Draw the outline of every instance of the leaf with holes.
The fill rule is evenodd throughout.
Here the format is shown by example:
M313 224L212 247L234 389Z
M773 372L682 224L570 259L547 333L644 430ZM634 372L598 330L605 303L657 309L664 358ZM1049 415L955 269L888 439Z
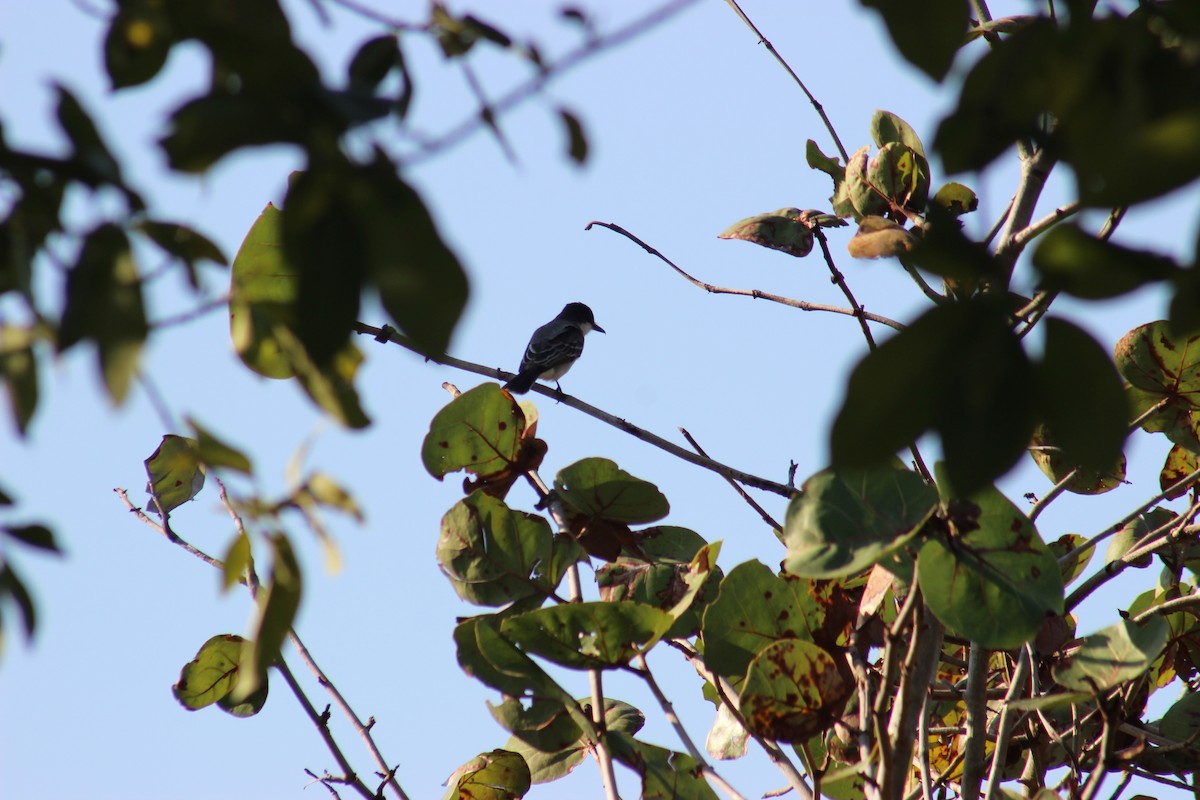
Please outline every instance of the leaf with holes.
M518 459L525 425L525 418L517 402L495 383L485 383L458 396L435 415L422 446L422 460L428 472L439 479L452 472L463 470L480 475L490 475L501 471Z

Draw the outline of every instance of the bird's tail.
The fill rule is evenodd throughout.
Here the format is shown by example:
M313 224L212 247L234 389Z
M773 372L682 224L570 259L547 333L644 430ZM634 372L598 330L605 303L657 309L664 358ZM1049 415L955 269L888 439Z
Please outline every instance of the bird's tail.
M516 375L509 381L505 384L503 388L514 394L523 394L528 392L537 378L537 372L521 372Z

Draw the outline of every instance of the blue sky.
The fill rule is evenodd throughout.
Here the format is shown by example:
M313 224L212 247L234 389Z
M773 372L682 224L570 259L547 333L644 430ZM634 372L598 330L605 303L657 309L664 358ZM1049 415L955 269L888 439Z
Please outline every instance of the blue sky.
M834 150L812 106L723 2L704 0L652 32L581 65L501 120L519 163L509 164L493 138L483 133L409 171L471 278L471 299L451 352L467 360L514 370L530 332L571 300L588 302L608 335L589 337L584 359L563 382L565 391L682 444L676 428L685 426L717 460L782 482L794 460L799 480L825 466L828 430L847 374L866 348L853 319L701 292L620 236L583 227L593 219L621 224L706 281L843 306L818 255L801 260L715 236L737 219L785 206L828 208L829 179L804 164L806 138ZM2 484L21 504L5 521L46 520L60 536L65 559L15 554L43 615L33 647L10 636L0 674L0 794L25 800L54 800L85 792L92 798L296 797L308 780L301 770L336 768L280 681L260 716L240 721L212 709L188 714L170 696L180 668L211 634L244 632L252 609L243 593L219 594L216 573L132 518L111 491L120 486L144 504L144 460L170 431L143 389L114 411L100 388L91 353L80 347L42 370L43 398L27 441L0 420ZM427 364L401 349L360 342L367 359L358 387L375 425L353 434L321 419L294 385L257 378L237 361L220 311L153 336L143 366L175 420L188 414L253 456L256 482L230 478L231 490L282 493L288 460L306 442L309 467L330 473L353 490L368 517L364 527L331 518L345 562L341 574L328 574L319 547L297 519L289 530L305 565L306 596L296 628L362 717L376 717L375 735L411 797L432 797L459 763L506 740L484 705L497 696L459 671L450 634L456 617L473 614L439 573L433 555L440 517L460 496L457 477L438 484L423 471L418 456L428 421L449 398L439 384L477 385L478 377ZM53 82L69 86L89 108L158 216L191 223L232 255L266 202L279 202L299 155L285 148L243 151L200 178L170 175L152 143L163 134L164 113L203 87L208 66L197 48L182 48L151 86L111 94L101 64L104 23L65 0L0 7L0 116L12 144L54 152L65 146L53 125ZM909 121L926 140L955 97L898 60L877 19L854 3L786 4L759 1L743 7L821 100L849 150L870 142L867 125L878 107ZM721 541L724 569L753 558L776 565L783 553L763 522L718 478L541 397L539 433L550 445L543 476L584 456L603 455L660 487L673 504L669 521ZM1155 493L1164 445L1144 435L1130 439L1130 485L1096 499L1063 498L1038 520L1043 537L1098 532ZM413 123L431 136L470 116L474 107L460 72L411 35L405 39L418 81ZM1200 204L1194 187L1130 212L1116 239L1191 258ZM905 321L927 303L894 262L853 262L844 252L850 228L829 234L840 267L866 309ZM298 37L330 76L342 74L351 53L375 28L329 4L334 25L323 27L306 1L285 2ZM519 38L536 38L551 55L579 44L579 30L559 19L555 2L462 4ZM1165 298L1150 290L1120 304L1063 304L1107 348L1134 325L1165 316ZM233 531L212 485L171 517L178 533L218 555ZM691 669L657 652L650 662L695 737L702 739L712 716ZM986 175L957 176L982 196L972 232L988 228L1016 186L1011 154ZM785 784L765 759L755 755L716 768L748 797ZM1115 622L1111 608L1154 584L1144 571L1082 607L1084 632ZM682 749L643 688L614 677L608 692L647 711L646 740ZM167 274L151 289L150 317L162 318L196 305L180 274ZM481 52L476 68L493 97L527 76L516 58ZM585 123L593 156L583 169L568 163L556 108L572 109ZM588 762L564 783L534 788L530 798L602 796L594 764ZM644 11L643 3L586 3L600 31L612 30ZM1012 499L1050 488L1043 475L1027 464L1002 484ZM107 212L81 196L72 205L72 224L80 231ZM1065 174L1053 180L1038 215L1070 197ZM344 725L334 731L361 771L370 763ZM227 292L227 273L205 267L207 297ZM424 4L404 1L389 13L419 21ZM52 267L40 288L50 306L61 281ZM995 3L993 15L1026 12L1031 2ZM508 501L530 511L536 498L518 486ZM636 796L636 780L622 770L622 793ZM586 695L586 678L568 674L563 680ZM368 305L362 321L381 325L384 316ZM765 496L767 509L782 517L783 500Z

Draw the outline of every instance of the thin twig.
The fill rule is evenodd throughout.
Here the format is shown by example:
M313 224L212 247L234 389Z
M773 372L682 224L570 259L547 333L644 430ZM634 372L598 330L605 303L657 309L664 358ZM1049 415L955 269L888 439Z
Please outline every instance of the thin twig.
M756 511L778 536L782 534L782 526L753 498L733 479L725 478L730 485L748 505ZM685 428L680 427L679 431L698 454L708 459L709 457L705 451Z
M705 759L703 754L695 744L675 712L672 704L655 679L644 656L639 654L634 661L638 668L633 671L641 677L657 700L666 718L675 730L685 748L703 774L710 780L718 785L732 800L744 800L743 796L739 793L718 774Z
M535 384L531 390L584 413L634 436L643 441L693 464L749 486L787 497L793 493L792 488L784 484L744 472L696 454L659 436L567 394ZM424 357L429 361L498 380L506 380L514 377L512 373L466 361L446 355L429 356L416 347L404 336L389 326L378 328L358 322L354 327L356 333L373 336L379 342L391 342Z
M812 789L783 749L775 741L762 737L751 729L742 715L737 700L738 694L726 678L711 671L695 648L687 640L671 639L668 644L683 654L699 675L711 684L715 689L721 704L729 710L737 721L750 735L784 776L800 800L815 800Z
M204 302L192 309L148 323L151 329L160 329L188 323L213 311L228 307L229 295L211 299Z
M533 77L503 95L492 103L493 113L498 117L535 95L554 79L588 59L636 37L661 24L698 0L674 0L638 18L627 25L605 36L589 37L583 45L554 62L545 66ZM484 123L477 113L438 136L423 143L419 151L400 160L403 167L410 168L458 144L479 130ZM345 5L348 0L338 0Z
M318 713L290 670L281 657L275 665L310 720L317 729L324 742L343 772L343 776L331 779L345 784L354 789L367 800L377 800L373 792L358 778L348 760L334 739L328 727L328 710L324 713Z
M809 90L804 83L771 43L748 17L735 0L726 0L730 6L739 17L754 33L758 37L759 41L772 55L787 72L804 93L821 118L832 138L841 156L844 164L849 162L849 156L835 130L822 105Z
M660 259L686 280L695 286L713 294L725 294L765 300L806 311L821 311L855 317L861 321L868 320L885 325L899 331L905 328L902 323L861 309L846 308L798 300L753 289L745 289L717 286L697 279L678 266L659 251L617 224L597 221L590 221L584 230L589 230L594 226L604 227L624 236L640 246L648 253Z

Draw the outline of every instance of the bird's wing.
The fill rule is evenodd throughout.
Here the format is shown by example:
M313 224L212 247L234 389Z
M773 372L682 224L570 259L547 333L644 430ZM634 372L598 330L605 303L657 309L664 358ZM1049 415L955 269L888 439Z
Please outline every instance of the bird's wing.
M533 336L526 349L520 368L521 373L534 368L546 369L578 358L583 349L584 335L579 327L572 325L562 325L559 331L545 331L541 329Z

